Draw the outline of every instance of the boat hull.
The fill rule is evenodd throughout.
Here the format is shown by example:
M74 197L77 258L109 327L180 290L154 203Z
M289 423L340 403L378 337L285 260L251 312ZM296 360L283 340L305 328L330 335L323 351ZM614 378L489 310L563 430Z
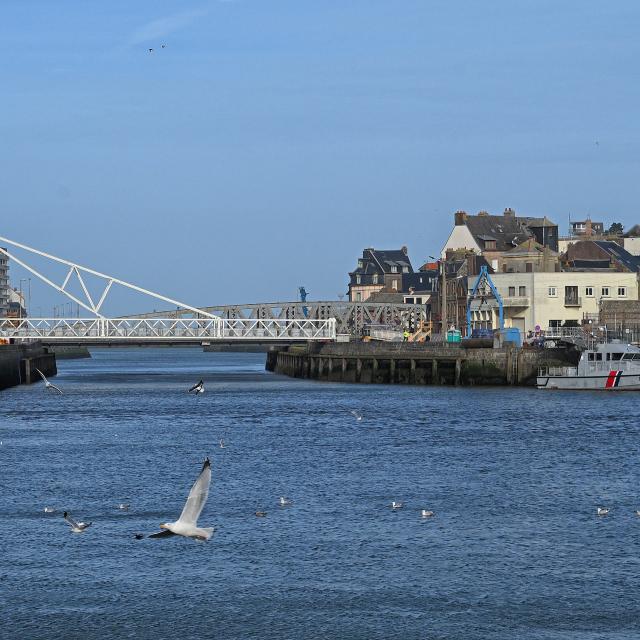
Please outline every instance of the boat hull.
M618 371L613 371L607 374L584 376L557 376L545 375L537 377L537 388L541 389L562 390L592 390L613 391L640 390L640 375L636 374L630 374Z

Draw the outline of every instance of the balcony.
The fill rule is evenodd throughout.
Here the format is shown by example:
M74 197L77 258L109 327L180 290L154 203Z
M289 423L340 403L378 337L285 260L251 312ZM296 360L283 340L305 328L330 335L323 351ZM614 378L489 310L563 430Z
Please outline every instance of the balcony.
M581 297L573 296L565 296L564 305L566 307L581 307L582 305L582 299Z
M530 298L525 296L504 296L503 299L503 307L516 307L525 308L530 306Z

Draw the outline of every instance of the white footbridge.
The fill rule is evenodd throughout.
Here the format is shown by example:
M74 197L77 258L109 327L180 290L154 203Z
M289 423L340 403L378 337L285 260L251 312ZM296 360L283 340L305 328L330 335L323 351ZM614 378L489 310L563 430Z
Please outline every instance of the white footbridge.
M317 341L332 341L336 339L336 318L314 319L299 318L285 319L225 318L61 258L0 236L0 256L4 256L56 290L88 313L91 317L77 318L0 318L0 338L22 341L40 340L47 343L104 344L132 343L203 344L218 342L242 342L283 343ZM108 318L101 312L114 286L122 287L178 307L183 311L181 317ZM33 265L23 254L64 266L65 275L61 282L56 282ZM92 297L85 280L89 277L102 283L99 295ZM13 249L20 250L20 257Z

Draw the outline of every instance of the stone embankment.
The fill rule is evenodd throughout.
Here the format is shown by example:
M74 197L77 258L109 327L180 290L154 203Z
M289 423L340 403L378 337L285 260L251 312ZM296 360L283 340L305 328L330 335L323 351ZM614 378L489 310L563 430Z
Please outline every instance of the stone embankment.
M499 348L484 347L472 348L458 344L432 343L422 344L404 343L359 342L355 343L344 343L297 345L268 352L266 370L294 377L336 382L427 385L432 384L473 385L534 385L539 366L561 366L577 362L577 354L563 349L518 349L511 345Z
M23 384L30 384L41 379L36 369L40 369L46 377L56 375L57 371L55 354L51 353L39 343L33 343L26 345L0 345L0 390Z

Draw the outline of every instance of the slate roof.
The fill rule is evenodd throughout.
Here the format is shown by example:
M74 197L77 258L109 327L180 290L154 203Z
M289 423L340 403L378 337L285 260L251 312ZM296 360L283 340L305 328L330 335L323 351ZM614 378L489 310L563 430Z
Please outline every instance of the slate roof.
M632 272L636 272L640 271L640 256L636 256L630 253L620 245L618 243L611 241L594 241L596 245L610 255L612 259L620 263Z
M355 274L364 275L376 273L381 274L392 274L391 268L396 265L398 273L402 273L404 267L408 267L408 272L413 274L413 269L410 260L407 255L402 249L396 250L387 250L365 249L361 259L364 263L362 267L358 267L349 274Z
M545 247L539 243L533 238L529 238L522 243L506 252L506 255L510 256L523 255L534 253L545 253ZM558 255L557 253L550 249L546 249L552 256Z
M470 232L476 239L480 240L479 245L482 250L484 247L483 239L496 240L496 251L506 251L526 240L530 236L530 232L523 227L518 218L514 217L497 216L489 215L481 215L479 216L467 216L465 223Z

